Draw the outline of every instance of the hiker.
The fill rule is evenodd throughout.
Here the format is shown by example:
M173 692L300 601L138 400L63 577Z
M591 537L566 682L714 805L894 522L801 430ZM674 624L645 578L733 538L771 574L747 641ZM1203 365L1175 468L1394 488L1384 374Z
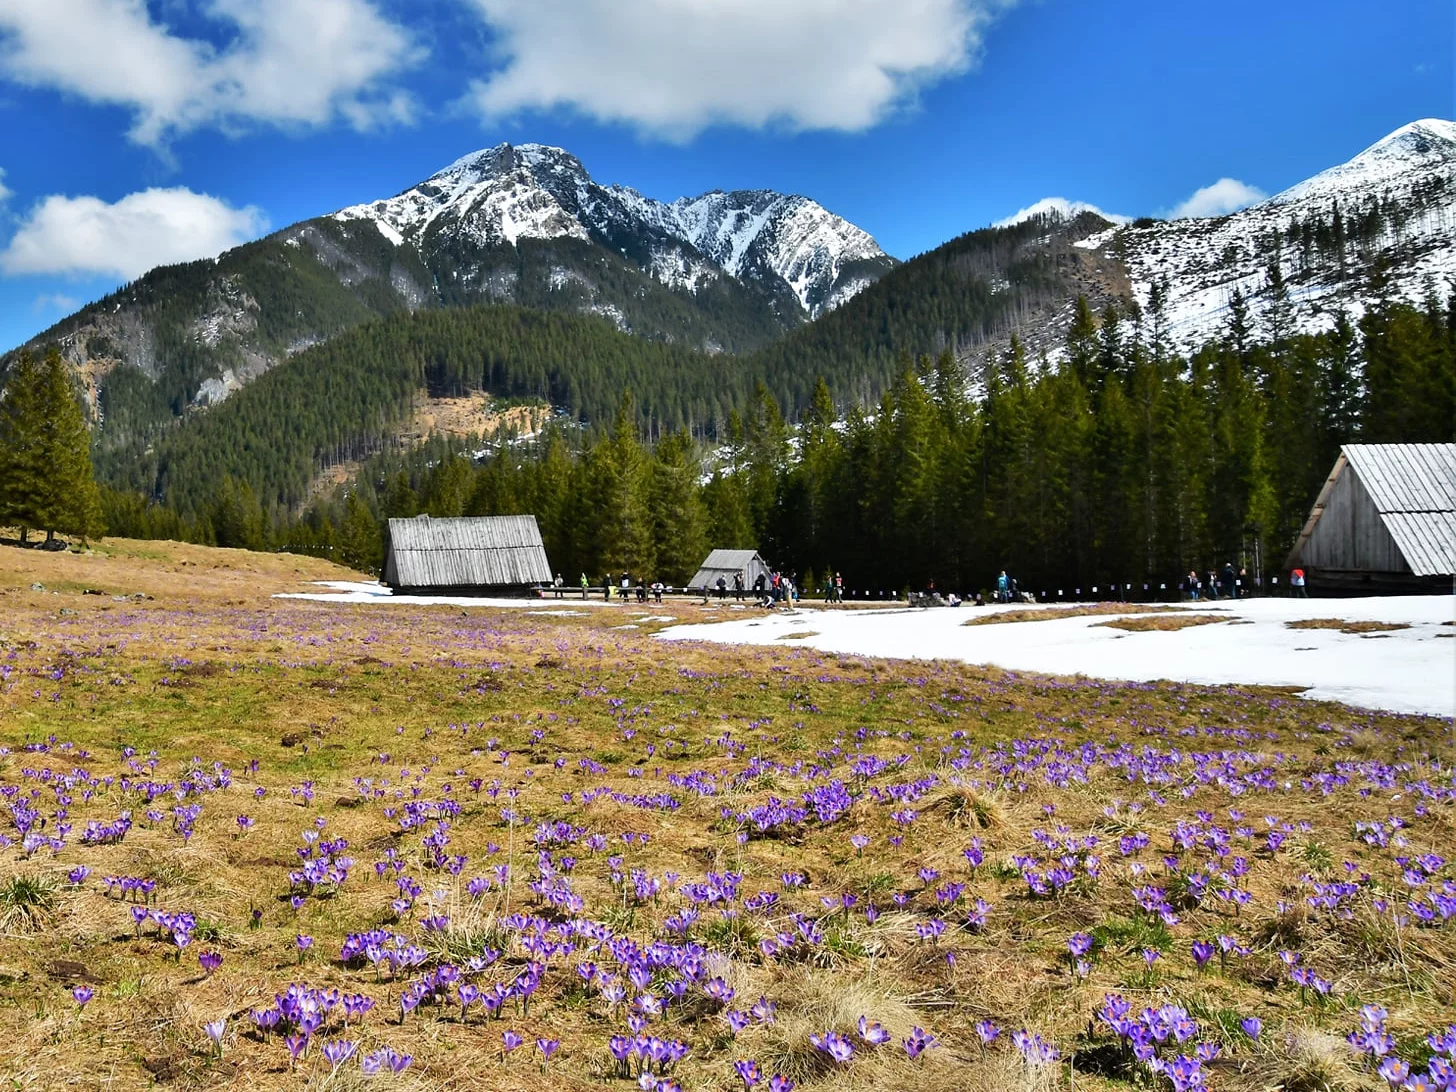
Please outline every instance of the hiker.
M1188 597L1192 601L1198 601L1200 598L1200 592L1201 588L1200 581L1195 570L1191 570L1185 580L1185 587Z
M975 606L980 607L985 607L986 602L982 591L978 590L976 593L974 601Z
M1306 577L1303 569L1296 567L1290 572L1290 585L1294 596L1300 598L1307 598L1306 583Z
M844 599L844 588L842 575L837 570L834 575L834 602L839 603L843 603Z
M563 598L563 591L564 583L561 574L558 572L555 576L553 584L555 592L555 598L559 599Z
M630 575L624 571L621 577L619 592L620 599L624 604L628 601L631 591L631 582Z
M1211 600L1216 601L1220 599L1218 578L1216 573L1211 569L1207 575L1206 587L1207 587Z
M639 603L645 603L647 600L647 589L641 577L639 577L636 586L636 598Z
M716 581L716 586L719 600L726 600L727 583L725 577L720 574Z
M611 599L613 582L611 574L609 573L603 576L604 601L610 603Z
M995 597L998 602L1005 602L1009 601L1010 580L1004 569L997 576Z
M584 571L580 576L581 599L584 601L588 598L589 584L588 578Z
M659 579L652 584L651 589L654 598L654 602L658 604L662 603L662 599L664 590L664 585Z
M757 576L754 582L753 588L756 599L761 600L765 597L766 579L764 572L760 572Z
M1235 573L1231 562L1227 562L1222 571L1221 578L1224 595L1232 600L1238 598Z
M734 578L734 593L736 602L743 599L745 588L743 575L741 571L735 573Z

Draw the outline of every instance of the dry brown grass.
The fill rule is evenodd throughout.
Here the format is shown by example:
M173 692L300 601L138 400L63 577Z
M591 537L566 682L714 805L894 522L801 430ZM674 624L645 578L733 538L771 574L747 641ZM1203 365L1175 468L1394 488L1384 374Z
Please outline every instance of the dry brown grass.
M1198 614L1157 614L1144 617L1128 618L1118 618L1094 624L1099 627L1113 628L1131 632L1171 632L1202 625L1228 622L1229 618L1214 615Z
M967 626L1056 620L1077 617L1162 613L1184 609L1173 605L1162 605L1108 602L1066 606L1003 610L971 618L962 624Z
M158 752L157 780L174 779L193 755L233 770L233 788L206 798L195 836L185 845L166 822L139 821L121 846L67 846L59 858L0 850L0 877L27 871L61 876L78 861L96 869L82 889L59 889L50 920L29 937L0 936L0 1071L24 1088L341 1089L628 1090L610 1076L604 1036L622 1024L570 988L572 961L557 962L529 1016L488 1023L431 1012L396 1024L398 986L331 960L344 933L384 922L413 934L418 916L393 924L391 883L374 879L371 865L391 846L452 917L449 933L430 944L441 955L500 945L504 900L464 896L464 879L509 856L520 870L508 909L541 912L524 884L535 855L526 827L502 824L498 801L467 787L472 777L516 791L532 819L559 818L605 834L633 868L697 880L708 870L743 872L743 891L773 890L791 869L809 876L773 920L724 925L707 911L693 935L747 1007L761 994L779 1003L779 1023L729 1038L721 1015L701 1007L651 1026L693 1044L678 1076L692 1092L728 1092L736 1057L799 1068L805 1089L1036 1090L1067 1081L1065 1066L1026 1070L1003 1040L982 1057L971 1025L978 1019L1040 1030L1070 1054L1104 992L1125 991L1139 1006L1169 999L1264 1016L1267 1048L1229 1040L1214 1086L1221 1092L1255 1092L1308 1073L1349 1077L1349 1060L1299 1043L1312 1025L1339 1039L1352 1019L1344 1001L1303 1009L1283 977L1276 950L1292 942L1347 996L1386 1003L1403 1042L1456 1019L1451 993L1456 947L1446 930L1402 928L1374 915L1338 922L1275 906L1303 906L1302 876L1341 877L1346 858L1394 891L1400 872L1353 835L1352 822L1412 815L1387 789L1364 796L1354 762L1405 763L1398 781L1448 786L1433 722L1294 701L1271 692L1021 678L958 664L897 663L789 647L663 646L614 625L642 621L637 603L560 619L483 607L359 607L268 599L307 580L351 576L311 559L108 542L105 556L0 550L0 702L0 745L57 737L91 751L0 755L0 785L37 786L22 768L118 773L122 745ZM1210 905L1185 909L1148 983L1117 836L1145 830L1154 843L1140 859L1161 875L1172 822L1205 808L1223 822L1228 807L1307 825L1272 859L1248 845L1254 905L1235 917ZM417 1059L403 1080L359 1082L356 1067L331 1076L317 1058L290 1072L282 1045L248 1037L246 1013L292 981L370 994L377 1007L357 1034L365 1051L387 1042ZM842 764L859 751L905 762L869 782L877 788L940 779L910 803L920 818L903 828L888 821L889 806L862 799L841 823L740 843L719 815L774 795L793 800L814 782L806 767ZM159 940L135 937L127 905L99 891L105 873L158 879L157 906L192 910L214 930L223 968L203 979L192 951L178 964ZM460 879L423 868L419 829L401 836L381 812L392 798L355 806L356 778L390 779L388 790L437 798L447 783L461 805L450 848L471 858ZM1183 758L1157 787L1105 768L1086 781L981 750L1012 738L1062 747L1176 748ZM1099 837L1104 879L1055 899L1031 899L1009 860L1058 827ZM356 870L338 895L294 910L282 899L302 829L319 817L349 842ZM646 944L680 900L629 906L606 879L605 855L576 850L573 884L593 917ZM894 1030L898 1041L838 1072L805 1048L809 1035L836 1028L855 1037L860 1012ZM599 784L627 794L668 790L668 773L714 773L721 790L665 812L569 795ZM764 930L787 928L790 910L821 918L833 942L800 964L764 960L756 945ZM1233 796L1187 777L1189 753L1215 751L1235 770L1269 769L1272 787ZM1261 944L1245 966L1197 975L1187 953L1190 940L1222 931ZM1066 970L1066 936L1113 922L1123 929L1083 983ZM933 888L954 878L994 906L983 933L959 929L962 912L936 909ZM1449 805L1435 801L1405 832L1412 854L1456 845ZM546 1074L524 1048L501 1065L498 1036L505 1026L564 1041ZM98 979L96 999L78 1017L54 965L77 960ZM115 791L73 805L72 823L114 817L122 799ZM911 1025L934 1031L942 1044L912 1064L897 1043ZM210 1055L199 1025L221 1015L230 1021L222 1061ZM1306 785L1339 763L1349 781L1326 796ZM960 852L974 836L984 843L986 864L973 876ZM680 621L739 615L675 601ZM858 895L856 911L827 917L820 899ZM141 602L81 594L91 585L155 596ZM1127 1086L1078 1070L1075 1086L1105 1092ZM934 945L916 931L932 915L950 923ZM729 782L755 756L772 765L742 785ZM315 935L316 951L300 966L292 937ZM649 832L652 844L623 850L623 832ZM307 808L288 792L306 780L316 795ZM233 819L246 811L258 824L239 838ZM862 854L847 843L851 831L872 836Z
M1410 628L1408 623L1388 623L1376 621L1352 621L1333 618L1324 619L1307 619L1284 622L1285 627L1294 630L1333 630L1347 634L1357 634L1378 633L1402 630Z

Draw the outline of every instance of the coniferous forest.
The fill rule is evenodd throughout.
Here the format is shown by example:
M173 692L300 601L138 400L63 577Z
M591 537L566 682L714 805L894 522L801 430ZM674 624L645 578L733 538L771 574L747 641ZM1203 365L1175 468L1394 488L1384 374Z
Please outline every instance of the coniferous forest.
M1237 295L1224 334L1187 356L1169 349L1158 313L1092 312L1083 298L1056 360L1030 359L1018 341L984 359L901 355L885 367L890 380L876 402L853 397L865 369L810 351L817 381L802 400L751 358L707 357L668 345L605 337L587 321L501 308L385 321L313 351L329 356L309 372L282 367L253 384L260 396L219 406L180 442L129 464L165 483L165 505L129 485L118 461L103 499L111 532L314 553L378 571L389 516L532 513L539 519L552 565L569 579L620 571L681 585L710 548L755 546L812 590L827 572L840 571L849 587L876 592L926 586L972 591L1008 568L1026 589L1070 596L1115 584L1173 588L1183 573L1226 564L1276 574L1343 442L1449 442L1456 419L1456 296L1413 307L1380 296L1356 324L1340 316L1324 334L1296 334L1276 268L1270 273L1273 302L1257 330ZM453 444L438 438L413 451L355 450L369 414L402 415L418 387L537 396L573 409L538 437ZM356 483L299 507L330 444L335 456L365 458ZM299 420L290 437L267 425L274 414ZM508 325L513 352L493 353L492 346ZM462 322L481 323L479 341L463 335Z

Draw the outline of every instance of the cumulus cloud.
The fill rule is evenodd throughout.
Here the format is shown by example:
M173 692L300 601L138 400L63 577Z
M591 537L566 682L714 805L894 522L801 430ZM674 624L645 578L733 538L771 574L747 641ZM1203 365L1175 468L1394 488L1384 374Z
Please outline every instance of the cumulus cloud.
M7 274L94 274L133 279L152 267L213 256L265 231L268 223L261 211L253 207L235 208L216 198L180 187L139 191L110 204L92 196L49 196L32 209L0 256L0 268Z
M0 207L4 206L12 195L12 191L5 185L5 170L0 167Z
M1265 199L1267 195L1262 190L1237 180L1225 177L1210 185L1201 188L1171 211L1169 217L1173 219L1214 217L1228 214Z
M390 83L390 77L420 57L409 32L382 16L370 0L195 0L199 15L226 38L220 46L205 38L183 37L153 19L144 0L6 0L0 7L0 77L23 85L54 90L133 111L132 139L155 146L171 135L209 126L232 128L254 123L314 127L341 118L358 129L409 118L412 100Z
M1120 214L1110 213L1090 203L1070 200L1062 197L1047 197L1019 210L1015 214L995 222L992 227L1009 227L1023 222L1035 216L1049 214L1054 214L1064 219L1071 219L1084 212L1090 212L1114 224L1128 224L1132 218Z
M921 88L973 65L990 20L1015 0L470 0L495 35L498 68L472 84L465 103L492 120L524 110L566 109L599 121L625 123L653 135L682 140L713 124L855 131L869 127L913 99Z

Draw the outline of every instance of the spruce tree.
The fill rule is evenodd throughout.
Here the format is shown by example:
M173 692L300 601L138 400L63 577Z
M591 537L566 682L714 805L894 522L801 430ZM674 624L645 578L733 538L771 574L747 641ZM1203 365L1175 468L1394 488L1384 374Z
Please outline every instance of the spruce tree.
M89 432L66 365L54 347L39 364L24 353L13 369L0 408L0 521L20 527L23 541L31 530L45 530L49 542L57 532L86 537L102 531L101 499L92 472Z

